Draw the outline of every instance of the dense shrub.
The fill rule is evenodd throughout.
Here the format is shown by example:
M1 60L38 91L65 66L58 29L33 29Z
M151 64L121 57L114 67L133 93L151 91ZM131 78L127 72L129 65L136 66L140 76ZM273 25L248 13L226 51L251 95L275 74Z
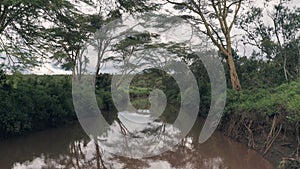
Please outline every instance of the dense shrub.
M14 135L18 135L29 131L42 129L48 127L54 127L65 123L75 118L72 102L72 96L70 91L71 87L70 78L66 76L58 76L54 77L46 76L33 76L13 75L1 80L2 84L0 90L0 97L1 101L0 106L0 131L1 129L0 136L1 138Z
M1 98L0 107L0 138L18 135L32 131L40 130L46 128L59 126L76 119L76 114L73 107L72 94L71 76L52 76L46 75L42 76L32 75L13 75L7 76L0 72L0 100ZM110 91L106 88L100 86L96 91L97 100L99 107L103 109L109 109L112 107L111 100Z
M298 80L293 82L281 85L277 87L269 89L246 89L241 92L235 92L230 90L228 93L226 111L228 113L236 113L241 114L244 116L249 116L254 117L258 114L264 116L271 116L280 114L284 114L287 119L291 122L300 122L300 80Z

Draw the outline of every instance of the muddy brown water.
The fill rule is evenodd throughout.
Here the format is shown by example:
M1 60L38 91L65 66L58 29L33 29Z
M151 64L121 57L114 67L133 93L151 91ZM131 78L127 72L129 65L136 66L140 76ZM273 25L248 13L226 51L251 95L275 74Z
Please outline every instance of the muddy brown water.
M17 169L64 168L82 168L86 169L95 168L120 169L124 168L133 169L274 169L271 163L253 150L249 150L246 146L236 142L216 131L209 140L202 144L198 144L198 139L201 129L201 119L198 119L190 132L185 138L181 140L179 144L170 150L156 156L138 159L114 155L108 152L89 138L82 129L79 123L75 123L62 128L52 129L35 133L25 136L8 139L0 142L0 169L8 169L12 168Z

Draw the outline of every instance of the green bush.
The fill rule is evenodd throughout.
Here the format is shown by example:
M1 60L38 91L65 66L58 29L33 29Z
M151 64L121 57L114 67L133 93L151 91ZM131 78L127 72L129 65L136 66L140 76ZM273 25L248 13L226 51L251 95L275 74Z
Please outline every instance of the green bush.
M296 122L300 121L300 80L298 80L293 82L286 84L281 85L277 87L270 89L246 89L241 92L237 92L230 90L228 92L226 111L228 113L236 113L241 114L244 116L250 116L254 117L258 114L264 116L271 116L281 114L285 114L287 119L292 122Z
M3 138L22 134L51 127L55 127L60 126L76 119L76 114L74 110L72 96L72 91L71 76L64 75L58 76L52 76L46 75L42 76L32 75L12 75L8 76L0 72L0 100L1 98L0 107L0 138ZM99 107L105 109L112 108L110 92L100 87L101 89L96 89L96 95Z

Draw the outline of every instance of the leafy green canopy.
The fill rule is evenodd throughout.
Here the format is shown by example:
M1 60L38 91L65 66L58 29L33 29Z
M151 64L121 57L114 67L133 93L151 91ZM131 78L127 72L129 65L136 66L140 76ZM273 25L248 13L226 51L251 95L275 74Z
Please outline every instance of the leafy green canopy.
M0 53L1 51L0 59L13 68L17 68L35 65L42 61L41 55L46 56L46 51L49 45L44 39L47 34L47 29L55 25L59 24L60 27L74 26L78 23L73 22L75 17L78 17L81 13L79 9L69 0L2 0L0 3ZM77 3L82 3L90 5L93 5L92 0L78 0Z
M300 45L299 47L300 38L299 34L300 28L300 8L296 6L292 7L293 5L291 0L284 1L280 1L276 4L271 7L262 8L254 6L252 6L248 12L240 19L240 28L246 32L246 36L243 40L245 44L249 44L254 46L260 49L261 53L254 53L258 59L260 57L269 62L273 62L277 68L276 73L281 75L287 81L289 81L300 77L300 61L299 56L300 52ZM270 22L265 22L267 18Z

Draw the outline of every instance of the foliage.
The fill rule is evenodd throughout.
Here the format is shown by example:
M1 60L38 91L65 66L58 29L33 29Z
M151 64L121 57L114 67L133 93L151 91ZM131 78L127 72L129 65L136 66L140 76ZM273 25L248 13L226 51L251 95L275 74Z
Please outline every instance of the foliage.
M43 37L47 42L48 46L47 51L52 53L50 58L57 64L60 64L63 69L75 71L76 62L77 63L84 59L83 52L86 47L85 43L86 43L88 39L95 30L94 26L92 25L92 21L96 21L92 16L88 16L74 15L67 26L63 26L62 27L63 23L56 23L57 25L50 28L45 31L45 36ZM93 24L101 24L101 20L99 20L98 22Z
M244 90L239 93L232 91L228 91L228 96L226 112L231 113L241 114L245 117L255 118L268 116L272 116L282 114L291 122L300 122L300 79L289 84L284 84L270 89L260 88Z
M133 106L137 109L149 109L150 105L150 102L148 98L139 98L137 99L131 99L131 102Z
M39 130L51 127L56 127L72 121L76 119L76 115L73 108L72 93L71 76L54 76L46 75L42 76L32 75L21 75L19 74L7 76L0 72L0 100L1 98L0 107L0 138L23 134L27 132ZM108 109L112 108L110 92L105 88L100 86L96 91L96 95L99 106L102 109ZM103 76L102 79L107 78L107 76Z
M300 37L298 33L300 30L300 8L298 7L290 8L292 1L288 0L286 1L280 1L269 9L268 4L263 8L252 6L250 11L249 11L241 17L240 24L240 28L246 32L246 36L242 40L245 44L249 44L258 48L262 53L257 56L264 59L269 62L271 62L277 67L276 73L278 73L287 81L295 79L300 76L299 67L300 63L299 58L299 43ZM266 18L270 20L270 22L265 22Z
M229 71L231 86L234 90L241 90L241 86L239 78L237 73L232 51L233 51L233 37L231 32L235 25L238 17L240 16L240 9L249 1L245 0L234 0L214 1L216 0L207 1L183 0L178 2L178 1L167 0L167 3L172 4L174 8L182 12L185 11L191 13L187 15L183 15L183 18L187 20L195 26L197 27L197 30L206 35L211 41L216 48L225 56L227 63L229 67Z
M0 41L1 41L0 45L1 59L5 60L5 63L9 63L7 68L12 69L17 67L36 66L41 60L42 57L49 46L49 42L43 40L43 38L47 33L47 29L52 26L57 24L61 27L66 27L72 24L73 17L82 14L71 1L65 0L60 1L54 0L45 1L33 0L2 0L0 3ZM81 0L76 2L92 5L93 4L91 0Z
M237 57L236 61L237 65L237 72L238 70L240 76L241 82L245 89L254 88L265 88L274 87L279 85L285 82L285 80L282 72L280 67L274 62L268 62L263 59L256 58L258 54L254 53L253 52L253 56L249 58L245 57ZM225 65L226 69L228 68Z
M3 137L20 134L32 130L38 130L47 127L52 127L60 125L66 122L70 118L74 119L72 103L70 99L72 97L70 92L64 92L70 88L70 80L65 77L55 78L55 81L49 76L38 77L32 76L13 75L8 77L5 83L7 85L6 89L1 88L0 92L1 92L1 111L0 115L1 121L0 127L1 133L0 137Z
M119 4L119 9L121 9L126 12L132 13L139 12L148 12L157 9L157 5L153 3L149 3L148 0L117 0L117 1Z
M151 88L139 87L130 86L129 92L132 98L133 97L147 97L149 95L149 91L153 90Z

